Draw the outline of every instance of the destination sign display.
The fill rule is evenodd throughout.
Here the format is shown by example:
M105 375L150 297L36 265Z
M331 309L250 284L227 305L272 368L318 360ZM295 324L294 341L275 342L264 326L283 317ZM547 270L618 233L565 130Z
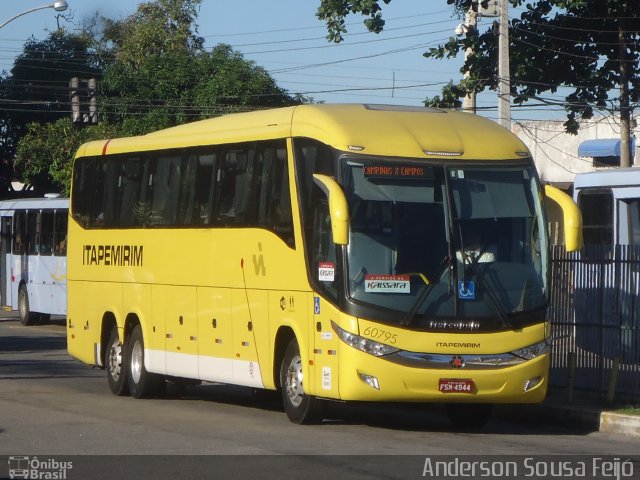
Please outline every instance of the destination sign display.
M411 165L400 165L378 164L369 164L364 166L364 177L369 178L407 179L416 178L416 179L431 178L432 174L432 170L421 166Z

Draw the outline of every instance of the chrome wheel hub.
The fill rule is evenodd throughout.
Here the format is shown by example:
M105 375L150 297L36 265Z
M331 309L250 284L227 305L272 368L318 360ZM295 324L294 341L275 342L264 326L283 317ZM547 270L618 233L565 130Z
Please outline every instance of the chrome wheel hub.
M284 387L290 401L293 406L298 407L302 402L304 393L303 386L302 364L300 356L296 356L291 361L287 369L285 376L285 383Z
M136 341L132 348L130 361L131 367L131 373L132 379L136 384L139 383L141 377L143 365L143 350L141 345L139 341Z

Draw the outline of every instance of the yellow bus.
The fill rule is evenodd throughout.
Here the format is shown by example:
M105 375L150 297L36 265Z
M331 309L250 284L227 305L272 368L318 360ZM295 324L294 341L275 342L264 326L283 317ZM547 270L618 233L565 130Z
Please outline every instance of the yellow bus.
M326 400L445 403L454 422L484 422L493 403L540 403L547 392L551 327L545 316L549 287L549 253L543 192L528 149L513 135L488 119L453 111L373 105L304 105L229 115L179 126L139 137L89 142L80 148L74 161L68 239L68 350L75 358L105 368L111 392L138 398L159 394L167 381L190 380L234 384L281 391L287 417L298 424L320 420ZM565 213L565 237L569 250L579 247L580 216L570 197L548 188Z

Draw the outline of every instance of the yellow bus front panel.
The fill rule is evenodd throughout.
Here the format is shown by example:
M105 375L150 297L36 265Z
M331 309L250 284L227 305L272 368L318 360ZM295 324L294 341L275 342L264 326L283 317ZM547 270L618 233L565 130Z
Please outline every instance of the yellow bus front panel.
M455 402L478 403L539 403L544 399L547 389L547 377L550 361L549 355L545 355L517 366L498 369L482 370L414 368L393 363L383 357L377 358L342 344L339 352L341 364L346 367L341 370L340 381L340 398L344 400L419 402L435 402L440 403ZM439 391L440 380L458 380L471 381L472 389L458 393ZM532 379L538 379L537 385L525 392L525 385ZM375 379L375 387L365 380Z

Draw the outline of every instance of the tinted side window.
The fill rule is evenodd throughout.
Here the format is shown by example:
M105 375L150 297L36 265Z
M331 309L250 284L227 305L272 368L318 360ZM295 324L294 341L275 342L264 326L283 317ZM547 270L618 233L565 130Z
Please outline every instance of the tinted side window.
M72 201L71 206L75 220L84 227L88 227L90 223L91 212L93 200L97 198L102 204L101 192L96 192L94 188L99 164L96 158L86 157L77 159L74 164L72 183Z
M252 198L256 192L254 186L256 176L261 175L257 171L260 166L256 158L255 144L241 144L228 146L223 150L219 175L220 199L218 217L220 223L231 226L249 226L252 222L254 202Z
M614 237L613 232L613 197L611 192L593 192L583 191L579 194L578 201L578 205L582 214L583 222L583 237L585 245L612 245Z
M40 211L36 210L28 210L27 213L26 240L26 246L27 254L32 255L38 254L38 239L40 231Z
M627 203L627 209L629 217L628 220L629 242L630 245L640 245L640 199L632 199L624 201Z
M203 226L258 227L270 229L292 247L294 242L286 144L285 140L269 141L122 155L78 159L75 166L72 203L74 218L85 227L114 228L167 227L171 226L194 227Z
M295 164L296 178L299 191L299 197L302 211L303 231L306 258L310 277L330 298L337 298L337 284L330 282L319 282L316 275L321 261L335 264L337 256L336 248L331 240L328 210L325 194L321 190L314 182L313 177L314 173L324 174L335 178L335 167L333 151L330 147L315 140L302 138L294 140Z
M12 253L15 255L20 255L26 253L26 211L22 210L15 212L13 220L13 238Z
M67 240L68 212L65 210L58 210L55 212L54 223L54 233L53 238L54 244L54 256L66 256Z
M52 255L53 251L54 233L54 210L44 210L41 212L40 223L39 248L40 255Z

